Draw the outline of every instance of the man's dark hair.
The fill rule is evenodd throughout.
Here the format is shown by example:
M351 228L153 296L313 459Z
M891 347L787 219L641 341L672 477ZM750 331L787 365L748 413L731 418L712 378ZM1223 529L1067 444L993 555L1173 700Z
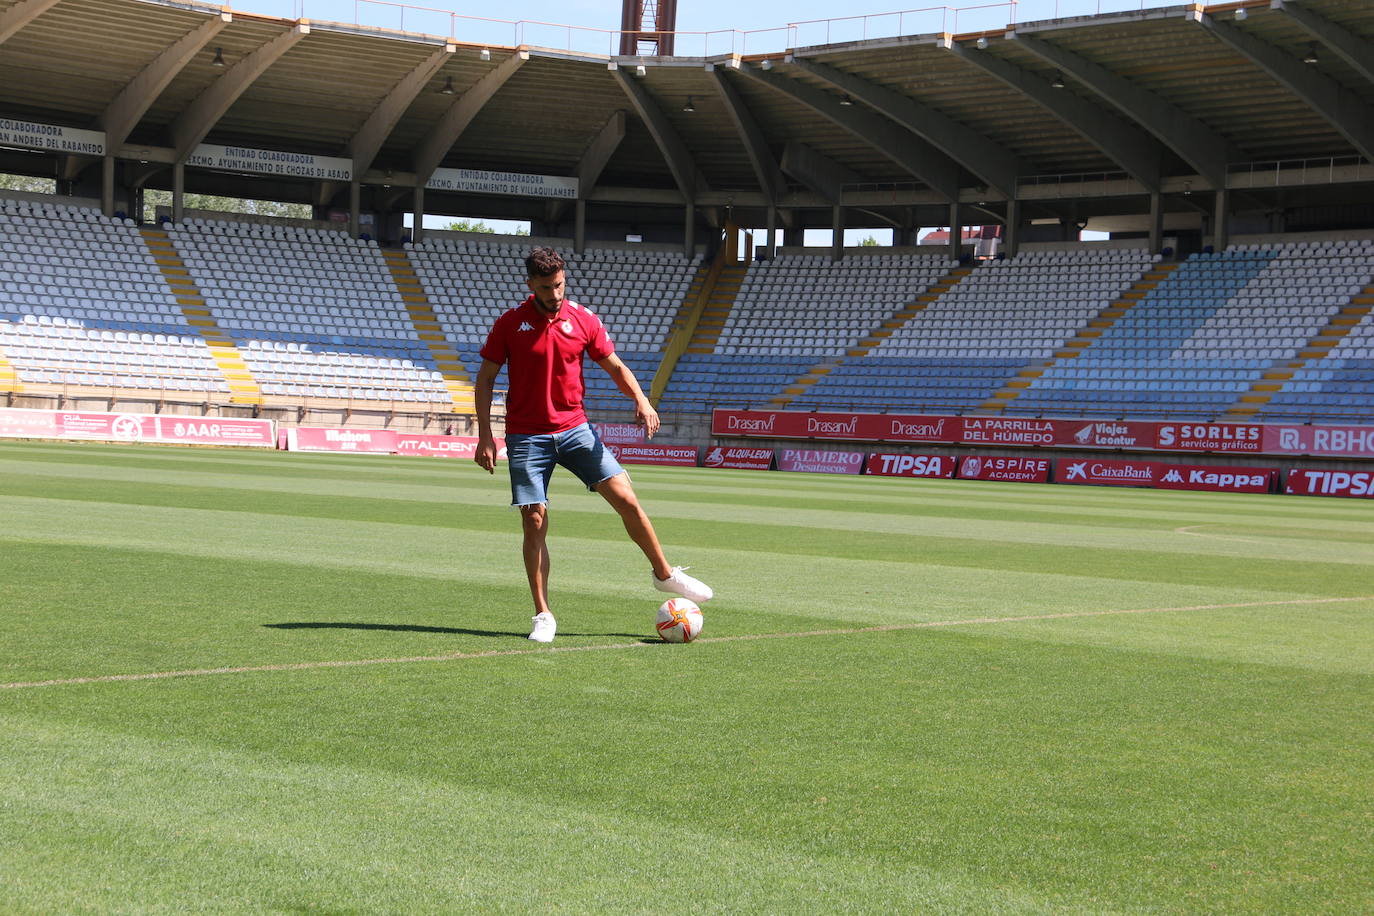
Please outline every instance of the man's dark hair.
M547 277L565 269L565 260L551 247L536 247L530 251L525 260L526 268L528 277Z

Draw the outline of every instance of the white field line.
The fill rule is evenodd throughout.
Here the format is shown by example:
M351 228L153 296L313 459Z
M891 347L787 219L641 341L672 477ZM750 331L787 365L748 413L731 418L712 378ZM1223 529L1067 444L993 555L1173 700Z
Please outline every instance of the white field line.
M1175 533L1218 540L1267 545L1271 546L1276 542L1272 540L1266 540L1234 536L1222 535L1209 532L1202 532L1191 530L1195 528L1208 527L1207 525L1193 525L1174 528Z
M665 645L654 641L637 641L628 643L505 649L420 656L306 662L83 677L24 682L0 683L0 691L32 688L223 675L455 661L496 657L560 653L635 649ZM1049 614L970 618L959 620L932 621L864 627L707 637L695 640L697 644L862 634L952 627L1128 615L1336 603L1374 600L1374 595L1295 599L1238 603L1073 612Z

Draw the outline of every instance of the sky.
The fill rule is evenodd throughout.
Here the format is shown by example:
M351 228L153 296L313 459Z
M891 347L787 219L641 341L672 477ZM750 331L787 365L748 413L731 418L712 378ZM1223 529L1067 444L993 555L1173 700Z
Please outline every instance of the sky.
M958 33L999 29L1011 23L1165 6L1161 0L974 0L949 7L917 2L910 7L874 0L839 5L831 0L766 0L749 4L717 0L678 0L676 54L686 56L706 56L725 53L757 53L804 46L881 37L948 31ZM515 0L495 8L469 0L413 0L407 4L390 0L229 0L230 9L286 17L344 22L439 35L452 35L462 41L483 41L509 46L522 43L594 53L618 53L612 32L620 27L620 3L615 0Z
M880 0L843 5L827 0L769 0L747 4L722 0L678 0L675 54L682 56L772 52L789 48L884 37L942 32L964 33L1000 29L1008 24L1166 6L1165 0L971 0L960 7L887 5ZM515 0L494 9L471 0L269 0L229 0L230 9L275 16L341 22L443 36L452 35L460 41L508 46L527 44L595 54L619 54L617 35L621 6L618 0ZM871 234L882 244L890 244L890 230L848 230L845 244L857 244ZM807 230L807 245L829 244L829 231ZM485 220L496 231L507 232L528 224ZM426 218L426 226L440 228L448 218Z

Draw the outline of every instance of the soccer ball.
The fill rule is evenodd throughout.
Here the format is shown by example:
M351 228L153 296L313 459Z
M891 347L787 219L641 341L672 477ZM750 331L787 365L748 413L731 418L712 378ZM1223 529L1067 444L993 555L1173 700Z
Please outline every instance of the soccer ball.
M666 601L658 608L656 628L661 637L667 642L684 643L693 641L701 632L704 620L701 610L697 604L685 598L678 597Z

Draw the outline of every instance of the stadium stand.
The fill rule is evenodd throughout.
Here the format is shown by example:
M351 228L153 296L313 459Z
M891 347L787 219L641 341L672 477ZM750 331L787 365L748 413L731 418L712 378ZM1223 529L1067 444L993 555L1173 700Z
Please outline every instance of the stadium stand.
M588 249L580 255L565 250L569 297L593 310L609 328L619 354L647 390L674 320L702 261L699 256L690 260L678 254L650 250ZM479 351L495 318L523 301L529 293L524 282L524 259L529 246L462 239L430 239L408 248L409 255L448 342L473 372L481 362ZM628 403L603 372L590 368L585 372L589 409L624 409ZM504 370L496 385L503 386Z
M686 353L678 363L661 403L674 410L703 410L713 406L767 406L817 366L833 365L939 280L955 264L942 255L905 253L855 256L834 264L828 257L804 254L784 254L775 259L750 265L711 353Z
M1297 359L1332 318L1359 293L1374 267L1374 253L1364 244L1302 243L1269 247L1242 244L1223 252L1194 254L1164 282L1147 292L1076 358L1061 360L1046 368L1006 410L1007 415L1098 415L1211 419L1223 414L1269 372ZM1274 403L1276 408L1293 402L1292 389Z
M189 220L166 230L205 297L205 301L218 325L241 344L244 360L265 395L447 403L450 396L428 350L411 321L377 246L342 234L309 229L219 220Z
M109 388L164 394L229 394L229 387L199 333L190 326L131 219L108 219L91 209L4 199L0 206L0 346L21 385L55 385Z
M798 406L880 408L888 404L900 408L963 412L979 407L1019 369L1048 360L1075 332L1097 316L1158 259L1143 249L1088 249L1028 252L1014 259L990 261L921 310L865 356L846 361L795 402Z

